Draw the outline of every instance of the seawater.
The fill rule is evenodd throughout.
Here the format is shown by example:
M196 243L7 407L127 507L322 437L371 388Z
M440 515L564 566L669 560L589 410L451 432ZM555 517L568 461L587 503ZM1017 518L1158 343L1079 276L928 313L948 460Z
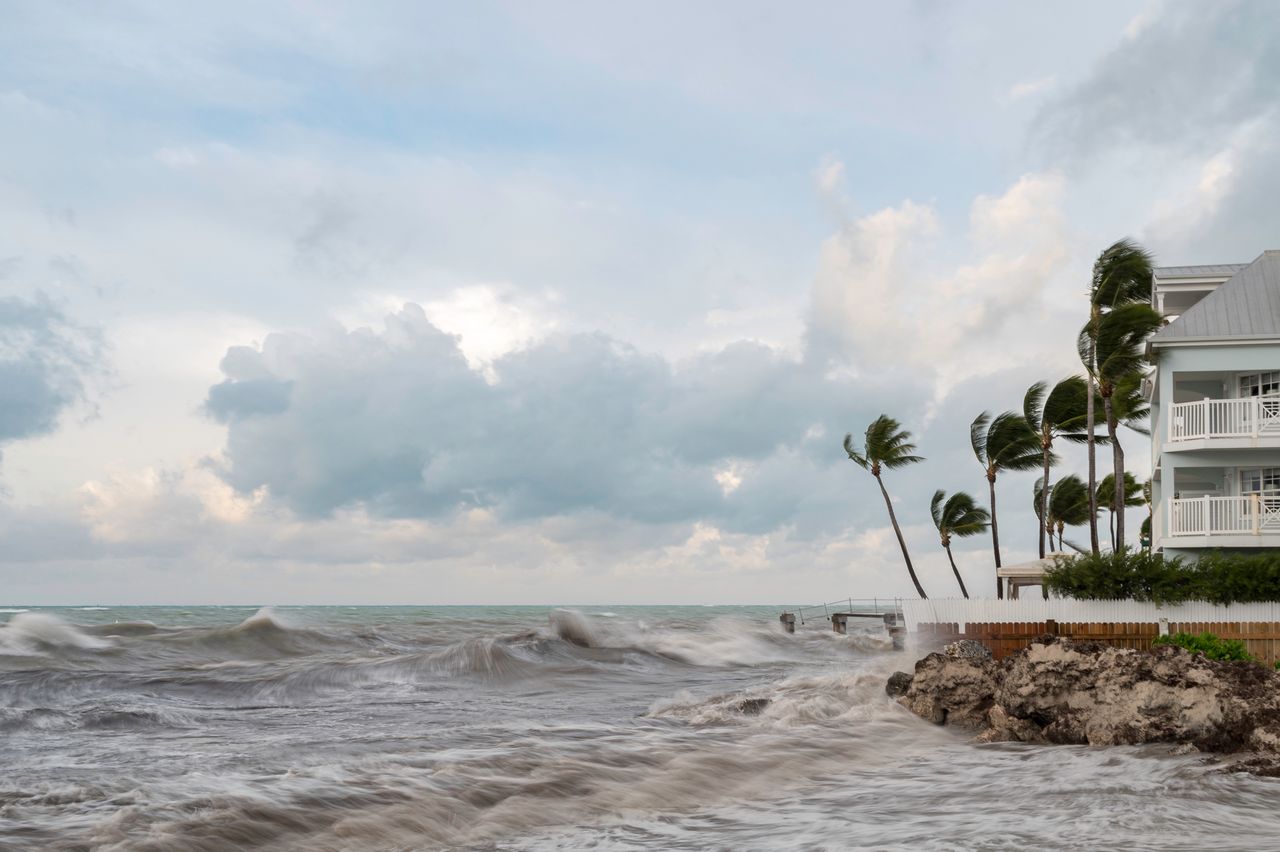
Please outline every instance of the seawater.
M1170 755L1167 747L1101 749L971 744L963 734L914 719L884 695L889 672L912 666L914 652L893 652L878 624L842 637L811 623L790 636L777 627L777 608L705 607L404 607L126 607L45 608L0 606L0 849L44 850L768 849L1280 849L1280 781L1215 773L1203 757Z

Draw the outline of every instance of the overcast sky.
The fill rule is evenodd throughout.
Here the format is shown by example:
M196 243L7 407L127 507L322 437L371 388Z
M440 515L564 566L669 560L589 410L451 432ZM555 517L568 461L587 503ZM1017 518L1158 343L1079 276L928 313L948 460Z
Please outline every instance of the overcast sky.
M1030 383L1071 374L1091 260L1106 243L1130 234L1169 264L1247 261L1279 244L1274 201L1280 194L1280 20L1270 3L684 3L0 3L0 603L797 603L911 591L874 481L844 457L840 439L887 411L914 432L927 463L885 476L927 592L956 594L927 509L934 488L985 493L986 482L968 447L968 424L979 411L1018 407ZM1030 473L1000 481L1006 562L1035 557ZM956 555L972 590L991 593L990 540L960 542ZM1127 436L1133 470L1149 473L1147 440ZM1083 453L1072 451L1058 472L1083 471Z

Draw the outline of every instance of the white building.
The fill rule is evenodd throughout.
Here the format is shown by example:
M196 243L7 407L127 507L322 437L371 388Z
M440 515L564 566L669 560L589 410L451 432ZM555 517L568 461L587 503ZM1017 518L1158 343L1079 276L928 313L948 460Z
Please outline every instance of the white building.
M1152 305L1172 322L1152 337L1149 347L1157 368L1150 381L1153 487L1152 546L1167 554L1193 558L1206 549L1249 549L1280 546L1280 251L1267 251L1250 264L1156 268Z

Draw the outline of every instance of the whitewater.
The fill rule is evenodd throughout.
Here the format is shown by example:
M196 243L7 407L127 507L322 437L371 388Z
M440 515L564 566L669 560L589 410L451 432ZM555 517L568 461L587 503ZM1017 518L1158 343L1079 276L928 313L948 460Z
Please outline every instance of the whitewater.
M97 607L40 608L0 607L0 850L61 850L778 849L1278 849L1280 780L1217 774L1203 756L1174 756L1167 747L1097 748L971 744L962 732L929 725L898 707L883 693L887 674L913 665L916 650L894 651L875 622L842 637L811 623L789 636L777 627L777 608L757 607L402 607Z

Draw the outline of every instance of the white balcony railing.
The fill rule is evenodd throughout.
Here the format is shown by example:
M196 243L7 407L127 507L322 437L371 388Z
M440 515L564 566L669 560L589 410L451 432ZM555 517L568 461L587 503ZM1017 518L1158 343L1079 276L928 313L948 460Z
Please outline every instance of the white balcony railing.
M1233 399L1205 399L1200 401L1171 404L1169 415L1169 441L1199 439L1239 437L1256 437L1269 434L1280 435L1280 396L1258 396Z
M1280 535L1280 491L1227 497L1202 497L1174 499L1169 502L1169 536L1245 535Z

